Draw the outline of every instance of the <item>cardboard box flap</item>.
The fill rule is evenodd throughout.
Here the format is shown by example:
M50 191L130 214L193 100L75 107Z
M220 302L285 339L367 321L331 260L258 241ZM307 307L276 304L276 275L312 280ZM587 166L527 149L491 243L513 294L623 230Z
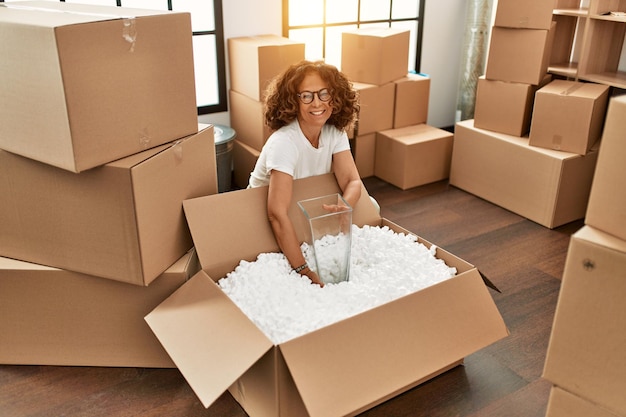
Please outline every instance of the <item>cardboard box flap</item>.
M249 320L204 272L200 271L179 289L144 318L205 407L209 407L220 396L252 365L273 346L272 342Z
M233 270L241 260L254 261L260 253L278 252L279 249L267 218L267 187L259 187L206 196L183 201L185 214L202 267L214 280L218 280ZM293 189L292 204L289 213L300 240L305 242L308 228L305 217L297 205L297 201L340 192L333 173L296 180ZM353 211L353 224L359 225L379 223L380 218L364 187L360 199Z
M385 400L417 384L468 355L508 335L508 330L477 270L473 269L453 278L374 309L280 345L283 355L310 416L343 416Z

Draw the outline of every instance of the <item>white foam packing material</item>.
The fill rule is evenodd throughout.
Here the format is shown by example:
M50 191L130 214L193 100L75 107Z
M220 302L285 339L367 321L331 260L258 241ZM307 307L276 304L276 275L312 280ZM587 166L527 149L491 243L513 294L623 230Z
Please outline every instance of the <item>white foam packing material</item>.
M261 253L254 262L243 261L231 272L219 280L218 284L232 300L275 344L279 344L435 284L456 275L456 268L447 266L444 261L436 257L436 246L432 245L430 249L418 242L414 235L397 233L387 227L369 226L352 226L352 236L349 281L324 286L312 285L310 279L293 271L285 256L281 253ZM303 243L301 248L309 265L313 265L312 252L308 244Z

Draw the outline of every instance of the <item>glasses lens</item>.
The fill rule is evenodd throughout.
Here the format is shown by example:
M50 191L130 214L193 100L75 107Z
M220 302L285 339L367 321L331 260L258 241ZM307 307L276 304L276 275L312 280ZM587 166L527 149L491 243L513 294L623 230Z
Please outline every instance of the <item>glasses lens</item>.
M299 96L302 102L306 104L311 103L313 100L313 93L309 92L302 92L304 93L300 93Z
M329 100L330 100L330 94L328 90L326 89L322 89L317 93L318 95L319 100L326 102Z

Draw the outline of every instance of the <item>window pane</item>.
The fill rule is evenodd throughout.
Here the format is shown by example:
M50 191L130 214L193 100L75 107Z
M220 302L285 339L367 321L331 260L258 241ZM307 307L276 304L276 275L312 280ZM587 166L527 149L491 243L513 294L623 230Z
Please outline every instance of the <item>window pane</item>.
M413 0L393 0L392 9L392 19L413 18L417 18L419 11L419 1Z
M326 23L356 22L358 18L358 0L343 0L337 1L327 0L326 5Z
M168 5L167 0L121 0L122 7L136 8L154 10L168 10Z
M214 105L219 103L218 77L217 66L216 37L213 35L197 35L193 37L193 44L195 68L197 106L201 106Z
M289 21L290 26L297 26L315 24L323 24L323 10L324 0L291 0L289 3Z
M323 58L323 28L313 28L311 29L302 29L290 30L288 37L292 40L306 44L305 45L305 58L309 60L315 60Z
M174 11L187 12L191 12L192 26L192 31L196 32L201 31L214 31L215 27L214 4L213 0L204 0L200 1L196 0L172 0L172 8Z
M342 36L342 32L357 29L356 25L351 25L347 26L327 27L326 50L325 61L330 64L334 65L338 68L341 68L341 56Z
M360 19L361 21L384 20L389 19L390 13L390 0L361 0L361 12Z
M416 70L415 66L417 50L417 27L418 23L415 21L403 21L399 22L393 22L390 27L396 28L410 30L409 58L408 69L410 71L414 71Z

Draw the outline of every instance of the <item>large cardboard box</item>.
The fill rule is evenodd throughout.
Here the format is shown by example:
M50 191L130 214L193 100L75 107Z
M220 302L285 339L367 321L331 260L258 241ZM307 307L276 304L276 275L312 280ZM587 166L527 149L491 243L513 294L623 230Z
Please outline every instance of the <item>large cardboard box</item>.
M398 128L425 123L427 122L428 116L430 89L430 77L420 74L413 74L409 73L404 77L393 81L396 87L395 95L394 116L393 128Z
M394 129L377 132L376 137L376 154L374 175L404 190L426 184L449 178L454 136L451 132L424 124L419 124L398 129Z
M268 84L275 77L291 65L305 59L305 44L284 37L271 34L237 37L227 39L229 64L230 88L255 100L260 101L264 98L264 94Z
M626 182L626 142L623 135L626 130L626 96L611 98L606 118L606 121L598 157L598 161L592 185L588 208L585 219L586 224L616 236L622 240L626 240L626 194L623 187Z
M586 154L601 136L606 114L609 92L609 86L600 84L579 82L563 80L555 80L536 91L535 101L529 136L531 145L581 154Z
M393 128L394 112L395 84L390 82L382 85L378 85L355 82L353 86L358 91L360 108L356 130L357 135L363 135Z
M478 78L474 117L474 125L479 128L521 137L527 135L530 129L535 93L538 87L530 84L516 83L494 80L488 80L483 76ZM551 80L551 76L547 74L541 84L546 84Z
M259 151L260 151L272 132L272 131L265 123L263 111L263 102L251 98L233 90L229 90L230 106L230 125L237 133L238 140L247 145Z
M194 245L183 212L182 203L185 199L217 193L216 159L212 125L202 125L198 134L148 150L78 174L64 170L0 150L0 194L4 200L0 207L0 256L7 257L139 285L148 285Z
M0 9L0 72L3 78L0 88L0 148L71 171L80 172L197 132L198 127L190 14L182 13L43 1L39 2L13 2Z
M30 263L0 257L0 362L4 364L83 366L142 367L173 368L173 363L145 322L144 317L199 270L197 256L193 248L172 265L148 287L142 287Z
M254 261L259 253L276 252L278 248L266 215L267 187L229 192L205 198L187 200L184 204L203 270L147 316L146 320L202 402L207 407L228 390L250 416L307 416L326 417L355 415L405 391L460 363L465 356L507 335L507 329L477 269L473 266L438 247L436 256L457 268L458 274L452 279L276 346L255 326L214 282L234 269L242 259ZM303 241L308 228L296 202L304 199L338 192L339 188L332 174L296 180L290 213L295 224L298 238ZM364 188L363 193L353 212L353 224L387 225L398 232L410 232L381 218ZM254 230L254 239L241 239L250 232Z
M518 0L498 0L496 9L494 26L531 29L550 29L552 21L553 11L555 5L555 1L537 0L527 0L522 2Z
M624 274L626 267L626 242L589 226L585 226L572 236L567 256L543 373L543 377L561 388L590 401L605 409L622 416L626 416L626 359L624 355L626 351L626 278Z
M552 386L546 413L546 417L620 417L620 416L600 407L596 404L562 389L556 386Z
M234 140L233 145L233 178L235 186L239 188L245 188L248 186L251 172L253 171L261 152L253 148L238 140Z
M456 123L450 178L450 184L476 195L484 199L549 228L554 228L584 217L585 213L597 158L597 151L593 151L584 156L576 154L530 146L527 139L476 128L471 120Z
M366 178L374 175L376 148L376 133L370 133L357 136L352 142L352 147L354 159L361 178Z
M539 29L523 29L499 27L494 26L492 29L485 74L486 79L540 85L547 72L554 34L554 26L551 30Z
M351 81L369 84L382 85L403 77L407 75L410 39L410 33L407 29L372 27L368 28L361 28L342 32L341 69Z

